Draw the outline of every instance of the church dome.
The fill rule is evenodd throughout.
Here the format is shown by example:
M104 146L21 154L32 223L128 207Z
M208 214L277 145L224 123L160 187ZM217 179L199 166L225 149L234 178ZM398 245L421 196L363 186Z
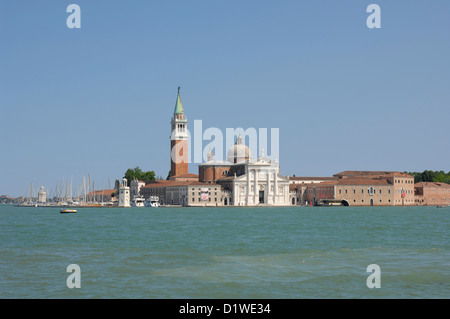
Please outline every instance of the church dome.
M251 153L249 148L243 143L241 134L239 135L234 146L229 149L227 153L227 161L233 163L240 163L249 161L251 157Z

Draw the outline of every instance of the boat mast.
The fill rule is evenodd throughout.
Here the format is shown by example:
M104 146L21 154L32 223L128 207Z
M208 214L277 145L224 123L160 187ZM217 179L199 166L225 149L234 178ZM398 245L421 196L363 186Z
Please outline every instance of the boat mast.
M29 203L32 203L32 184L30 181L30 186L28 192L30 192L26 195L28 195L28 199Z
M90 175L89 173L88 176L88 184L89 190L88 188L88 193L90 197L89 201L92 202L91 186Z
M65 187L65 198L64 200L66 204L68 200L67 201L68 195L68 183L66 180Z
M70 192L69 194L71 203L73 200L73 175L71 178Z
M86 202L86 183L85 176L83 176L83 200L85 204Z

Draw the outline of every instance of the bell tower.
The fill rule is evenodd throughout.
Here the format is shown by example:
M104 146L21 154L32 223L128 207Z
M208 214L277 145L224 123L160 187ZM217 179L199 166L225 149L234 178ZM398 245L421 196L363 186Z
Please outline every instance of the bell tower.
M171 121L171 177L175 177L179 175L186 174L188 173L188 144L187 121L181 101L180 94L180 87L178 87L178 94L172 120Z

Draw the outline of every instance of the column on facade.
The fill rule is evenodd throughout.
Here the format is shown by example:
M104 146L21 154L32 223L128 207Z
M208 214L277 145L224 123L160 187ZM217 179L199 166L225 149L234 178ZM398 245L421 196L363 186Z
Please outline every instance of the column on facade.
M232 190L231 195L233 196L231 196L233 201L233 205L237 205L237 195L236 193L238 190L236 186L236 183L234 179L232 186Z
M277 173L275 170L274 175L274 205L277 201L278 188L277 179Z
M266 201L269 205L270 185L270 175L271 173L269 168L267 171L267 187L266 185L267 192L265 194L265 198L267 198L267 201Z
M259 197L258 180L258 173L256 169L254 169L254 201L253 201L255 205L259 203Z
M250 170L248 170L248 165L247 168L247 179L246 196L246 204L248 207L249 203L249 198L250 194L249 196L250 190Z

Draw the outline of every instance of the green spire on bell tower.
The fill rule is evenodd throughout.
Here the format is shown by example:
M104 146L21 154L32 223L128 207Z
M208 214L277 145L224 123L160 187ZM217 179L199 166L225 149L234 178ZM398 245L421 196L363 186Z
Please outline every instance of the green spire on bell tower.
M176 103L175 107L174 114L184 114L184 110L181 102L180 93L180 87L178 87L178 94Z

